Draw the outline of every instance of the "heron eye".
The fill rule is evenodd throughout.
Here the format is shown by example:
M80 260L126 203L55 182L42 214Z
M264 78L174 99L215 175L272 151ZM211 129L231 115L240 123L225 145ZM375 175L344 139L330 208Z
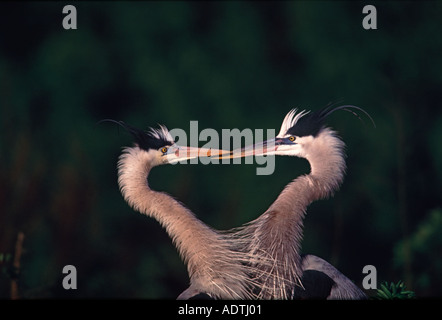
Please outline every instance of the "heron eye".
M287 139L290 139L288 140L292 142L295 141L296 138L294 136L291 136Z
M168 148L167 147L163 147L161 150L162 153L165 154L167 153Z

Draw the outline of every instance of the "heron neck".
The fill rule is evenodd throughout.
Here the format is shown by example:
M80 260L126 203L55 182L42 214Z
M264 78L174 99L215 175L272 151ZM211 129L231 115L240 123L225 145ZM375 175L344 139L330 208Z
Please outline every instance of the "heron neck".
M172 197L165 193L151 190L148 185L147 178L152 168L149 164L148 154L137 147L126 149L120 158L118 166L119 175L118 179L121 191L125 199L133 208L141 213L156 219L164 228L173 241L187 267L191 284L190 291L194 290L207 293L214 297L226 299L250 298L249 285L247 281L247 274L241 259L246 260L240 256L235 248L235 242L231 243L221 234L211 228L195 217L193 213Z
M275 296L284 298L289 296L294 284L298 283L302 273L300 250L303 233L303 223L308 205L314 201L326 197L336 190L342 181L345 170L345 163L342 150L344 145L340 139L333 135L327 135L328 142L321 143L313 148L314 152L307 151L307 157L311 166L310 174L300 176L288 184L267 211L254 221L247 230L252 230L255 236L251 246L256 251L265 251L278 263L272 273L276 276L267 278L278 283L279 288L286 288L277 292L263 293L264 296Z
M306 207L314 201L325 198L338 189L343 180L346 168L343 149L345 144L331 130L326 128L320 134L315 145L311 145L306 151L305 157L309 161L311 169L310 173L297 178L287 185L283 191L269 209L269 211L272 207L283 208L285 212L291 212L303 217Z
M306 189L310 191L305 193L310 196L310 202L328 197L338 190L343 180L346 169L344 149L345 145L341 139L335 135L333 131L329 129L324 129L321 133L322 137L318 139L318 143L312 148L314 150L307 154L307 160L309 161L311 168L311 172L307 177L310 182L310 186Z
M197 266L201 267L207 264L200 260L204 257L209 255L214 246L219 242L217 233L194 216L193 213L172 197L165 193L152 190L148 185L147 178L152 167L148 163L146 159L146 153L137 148L127 148L120 158L118 167L119 175L119 183L121 191L125 199L133 208L141 213L154 218L163 226L179 251L180 255L187 265L190 277L197 271Z

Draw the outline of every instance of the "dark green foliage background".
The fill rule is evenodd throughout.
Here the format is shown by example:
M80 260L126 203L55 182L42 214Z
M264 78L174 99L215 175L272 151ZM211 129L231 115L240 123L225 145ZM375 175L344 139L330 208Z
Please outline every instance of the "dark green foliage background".
M369 264L377 267L379 282L404 280L407 287L421 297L442 296L442 219L441 202L442 154L442 2L374 2L378 15L378 30L362 29L362 2L235 2L168 2L64 2L0 3L0 253L13 255L17 232L25 233L24 252L21 261L20 292L23 297L132 298L174 298L189 285L187 272L169 238L157 222L133 211L123 200L117 185L116 164L122 146L131 145L131 138L113 125L96 123L103 118L122 120L142 128L164 124L170 128L182 128L189 132L189 120L198 120L200 130L207 128L273 128L278 130L284 115L293 107L316 110L335 100L365 108L376 121L376 129L345 112L336 113L328 120L347 143L348 174L341 189L334 197L310 205L305 223L304 252L318 255L331 262L360 286L363 278L362 267ZM256 165L179 165L154 168L149 179L152 188L168 192L184 203L206 223L217 229L236 227L262 214L290 180L309 171L308 162L298 158L278 157L274 175L255 176ZM61 286L62 268L70 263L78 269L78 290L64 291ZM62 9L65 4L75 4L78 14L78 30L64 30ZM0 297L10 297L10 279L5 271L0 276ZM4 271L8 269L7 262L0 262Z

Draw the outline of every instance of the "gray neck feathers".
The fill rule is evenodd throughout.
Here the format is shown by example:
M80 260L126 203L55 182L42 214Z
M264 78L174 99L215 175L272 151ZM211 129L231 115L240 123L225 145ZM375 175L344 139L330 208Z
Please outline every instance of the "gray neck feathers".
M198 291L207 293L215 298L234 299L252 297L249 289L251 285L243 265L245 258L235 249L236 244L232 243L229 238L215 231L196 218L192 212L172 197L164 193L151 190L148 185L147 178L151 168L148 164L147 154L139 148L126 148L120 158L118 166L119 175L118 179L121 191L126 201L136 210L154 218L164 227L174 243L187 266L192 288Z

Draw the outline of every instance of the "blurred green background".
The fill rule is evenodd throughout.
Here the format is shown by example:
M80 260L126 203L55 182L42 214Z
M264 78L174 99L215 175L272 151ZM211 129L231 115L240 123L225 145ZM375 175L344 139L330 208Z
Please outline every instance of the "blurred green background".
M403 280L420 297L442 296L442 208L441 204L442 152L442 2L376 2L378 30L362 29L362 2L234 2L64 2L0 3L0 297L9 298L11 294L12 261L18 232L25 234L18 278L20 296L27 298L176 298L188 285L187 272L168 236L157 222L133 211L125 202L118 190L116 164L122 147L132 144L131 137L111 124L96 124L105 117L120 120L142 128L160 124L189 131L189 120L198 120L200 130L207 128L273 128L278 131L285 114L293 107L316 110L335 100L367 109L376 122L376 129L346 112L336 112L327 123L337 130L347 145L347 175L341 190L331 199L316 202L308 207L302 251L325 258L361 286L362 268L369 263L377 268L378 282ZM187 205L204 222L217 229L237 227L263 213L290 180L310 169L305 159L278 156L274 175L256 176L256 165L182 165L155 167L149 178L151 188L169 193ZM62 290L62 267L69 264L78 268L78 290ZM77 10L78 30L64 30L62 8L73 3Z

